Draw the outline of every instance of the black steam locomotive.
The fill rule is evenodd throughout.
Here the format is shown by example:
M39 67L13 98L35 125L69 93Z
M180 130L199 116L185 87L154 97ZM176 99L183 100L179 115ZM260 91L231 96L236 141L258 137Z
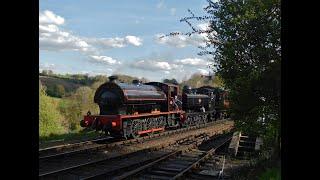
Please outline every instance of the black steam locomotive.
M179 87L173 84L157 82L142 83L135 79L131 84L119 82L116 76L110 76L108 82L101 85L96 91L93 101L99 105L100 111L100 115L91 115L89 112L80 123L82 127L86 127L104 131L114 137L134 138L141 135L164 130L168 128L178 128L184 126L191 126L215 120L226 116L225 110L229 105L227 99L227 92L220 89L207 86L192 89L188 86L183 87L182 95L179 94Z

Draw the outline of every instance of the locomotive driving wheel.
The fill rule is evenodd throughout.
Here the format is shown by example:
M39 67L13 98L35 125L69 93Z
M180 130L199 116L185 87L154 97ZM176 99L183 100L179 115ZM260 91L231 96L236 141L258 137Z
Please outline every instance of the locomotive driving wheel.
M142 126L142 125L140 121L138 120L140 119L135 119L137 120L132 120L131 127L131 134L132 138L136 138L140 136L138 133L140 130L141 132Z
M190 115L187 117L187 122L186 123L187 127L189 127L193 125L194 117Z

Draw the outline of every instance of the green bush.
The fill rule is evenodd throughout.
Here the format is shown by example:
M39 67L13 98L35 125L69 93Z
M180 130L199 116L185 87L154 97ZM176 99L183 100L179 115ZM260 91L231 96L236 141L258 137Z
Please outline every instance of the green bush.
M40 138L47 137L54 134L61 134L66 132L66 130L62 125L63 116L60 113L57 108L56 104L52 98L46 95L45 90L45 89L40 83L39 96L40 101L39 104L39 134Z
M262 180L280 180L281 178L281 170L278 168L270 168L272 169L267 169L267 171L263 173L259 179Z
M94 90L89 87L81 87L76 90L76 92L66 99L66 100L65 104L61 104L60 107L60 111L63 112L64 116L68 118L69 125L69 129L72 131L76 130L80 130L81 128L79 123L80 121L86 113L90 110L92 114L98 114L98 107L93 101L95 90Z

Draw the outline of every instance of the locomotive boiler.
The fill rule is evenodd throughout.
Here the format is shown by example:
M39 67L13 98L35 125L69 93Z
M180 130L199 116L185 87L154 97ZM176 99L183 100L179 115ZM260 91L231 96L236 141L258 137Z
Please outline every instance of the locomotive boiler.
M94 98L94 102L98 104L100 111L100 115L126 114L145 113L159 110L166 103L167 97L165 93L159 88L155 86L143 84L139 81L135 81L131 84L123 83L119 83L116 81L116 77L110 77L110 81L100 86L96 91Z

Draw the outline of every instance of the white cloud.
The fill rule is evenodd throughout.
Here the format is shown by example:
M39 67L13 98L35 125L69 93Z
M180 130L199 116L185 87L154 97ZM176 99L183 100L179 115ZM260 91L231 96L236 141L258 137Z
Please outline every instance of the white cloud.
M124 38L115 37L117 38L92 38L80 37L64 30L61 30L57 25L53 24L44 24L39 21L39 45L41 50L49 50L56 51L69 50L80 51L84 52L91 51L91 53L96 52L97 46L104 48L121 48L126 46L130 44L136 46L142 46L142 39L138 37L134 36L127 36Z
M59 26L65 23L65 19L62 17L57 15L50 11L47 10L43 12L39 12L39 46L40 50L55 51L78 51L89 57L94 61L110 65L121 64L121 62L110 57L100 55L98 49L113 48L120 48L125 47L129 45L138 46L142 46L142 39L138 37L130 35L126 36L122 38L118 37L112 38L99 38L81 37L69 31L64 30Z
M136 68L139 69L154 71L164 70L166 71L176 69L182 66L180 66L176 64L172 64L168 62L164 61L145 60L144 60L139 60L141 61L134 62L131 66Z
M177 14L176 13L176 8L171 8L170 10L170 14L173 15Z
M110 57L106 56L96 56L92 55L94 56L90 56L91 58L99 62L105 63L111 65L117 64L121 64L121 62L114 59Z
M55 64L51 63L40 63L39 65L39 69L42 70L51 70L55 68L57 66Z
M209 73L208 64L210 64L209 60L198 58L184 58L180 59L170 60L150 59L146 58L147 59L139 60L129 64L125 64L125 66L131 67L130 71L132 71L142 75L142 76L147 77L151 80L156 80L160 81L164 78L174 78L179 81L190 78L192 75L196 73L204 75L208 75ZM141 71L134 71L137 70L143 70ZM165 59L170 59L169 57Z
M59 24L60 25L64 24L65 20L60 16L57 15L50 11L47 10L43 12L39 12L39 44L40 50L60 51L65 50L81 51L82 52L94 51L94 47L90 45L82 38L72 34L71 32L68 32L59 28Z
M45 12L39 12L39 24L55 24L60 25L64 24L65 19L60 16L56 15L52 12L48 10L43 11Z
M201 30L205 31L210 29L209 25L210 25L208 22L206 23L202 23L197 25L197 27ZM208 37L209 34L211 36L214 37L218 34L217 33L216 31L212 31L214 32L210 32L208 35L208 33L203 33L199 35L202 36L204 39L209 40Z
M51 50L56 51L69 50L86 52L89 51L94 51L94 47L88 44L85 40L66 31L60 30L59 27L53 24L49 24L45 25L39 24L39 46L41 50Z
M203 46L207 45L204 43L207 42L209 40L208 37L208 33L194 34L193 34L190 36L184 35L164 36L164 34L162 33L155 35L155 41L160 44L173 46L179 48L183 48L187 46ZM208 23L203 23L196 25L196 28L203 31L209 30L209 23L207 22ZM214 31L209 34L209 35L214 37L215 36L218 34ZM179 32L178 32L176 33L181 33Z
M43 33L49 33L47 34L57 32L59 31L59 28L55 25L54 24L44 25L39 24L39 33L41 33L40 35Z
M142 39L135 36L129 35L123 38L118 37L112 38L97 38L81 37L74 34L65 30L63 30L58 26L64 24L65 20L60 16L57 15L50 11L47 10L43 12L39 12L39 42L41 50L58 50L56 51L65 50L88 51L89 49L95 52L96 45L104 48L106 47L117 48L121 48L127 46L127 45L140 46L142 45Z
M110 74L110 71L112 71L112 69L109 68L106 69L107 71L86 71L86 70L82 70L80 73L80 74L87 74L88 76L97 76L97 75L102 75L105 76L108 75L108 73ZM109 72L106 72L109 71Z
M125 38L127 43L128 42L130 44L135 45L133 46L138 46L142 45L142 39L138 37L134 36L126 36Z
M175 60L174 62L177 64L187 65L194 66L207 66L209 63L205 60L197 58L184 58L186 59Z
M159 10L160 9L164 7L165 7L164 2L163 0L162 0L158 2L156 6Z
M198 58L183 58L185 59L180 59L174 60L170 62L169 61L157 60L140 60L133 63L131 63L131 66L138 69L154 71L158 71L162 70L163 72L167 74L171 72L168 71L175 70L181 70L185 67L193 68L196 67L202 67L204 68L208 66L209 62L206 61L206 60Z
M209 71L205 69L197 69L200 74L205 75L209 75Z
M209 29L209 23L202 23L197 25L199 29L204 30L204 31Z
M205 37L197 34L190 35L192 36L180 35L171 36L161 37L165 34L157 34L155 40L157 43L167 45L173 46L178 48L182 48L187 46L190 45L197 46L201 46L205 45Z
M142 44L142 39L138 37L134 36L126 36L125 38L121 38L117 37L113 38L85 38L86 41L91 44L94 45L104 48L122 48L127 46L128 45L141 46Z
M124 39L123 38L119 38L118 37L114 38L86 38L86 41L97 46L109 48L120 48L125 47Z

